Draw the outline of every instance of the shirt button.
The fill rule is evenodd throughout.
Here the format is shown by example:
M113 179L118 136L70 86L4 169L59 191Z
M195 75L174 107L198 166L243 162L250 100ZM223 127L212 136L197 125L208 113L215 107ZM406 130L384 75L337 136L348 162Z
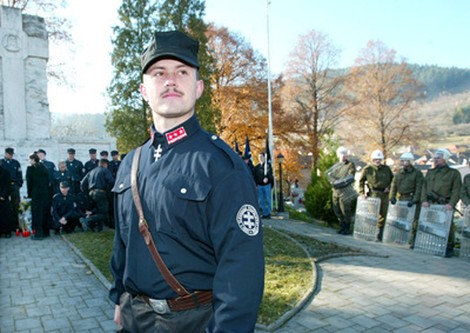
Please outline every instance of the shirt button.
M213 140L217 140L217 136L216 135L212 135L211 139Z
M124 184L120 184L119 187L120 188L122 189L124 186Z
M181 188L180 191L181 194L186 194L187 193L187 189L185 188Z

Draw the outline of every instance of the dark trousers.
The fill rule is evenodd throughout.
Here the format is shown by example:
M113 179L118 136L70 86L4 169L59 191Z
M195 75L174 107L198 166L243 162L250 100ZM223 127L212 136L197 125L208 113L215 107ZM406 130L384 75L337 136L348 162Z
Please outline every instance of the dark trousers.
M128 293L124 293L121 297L120 301L121 313L121 323L123 327L119 332L123 333L127 332L152 333L158 332L159 333L204 333L206 327L213 314L212 304L207 304L195 309L184 311L173 312L166 314L157 314L149 304L142 298L138 296L133 296Z
M42 197L33 197L31 201L32 225L33 230L36 230L36 237L43 237L49 234L48 222L49 222L48 215L49 217L48 206L48 199L47 195Z
M12 184L10 190L10 204L13 222L15 229L19 228L19 207L21 198L20 196L19 187L16 185Z

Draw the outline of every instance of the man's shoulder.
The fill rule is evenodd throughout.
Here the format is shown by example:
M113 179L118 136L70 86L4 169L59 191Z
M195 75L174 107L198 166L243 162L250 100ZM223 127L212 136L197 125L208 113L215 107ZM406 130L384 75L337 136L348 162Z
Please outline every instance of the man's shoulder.
M211 152L215 154L220 158L214 160L217 164L217 161L221 162L225 161L229 161L234 167L238 167L242 166L245 167L243 161L238 154L236 154L230 146L222 139L218 136L210 132L202 131L202 135L206 138L210 146L216 148Z

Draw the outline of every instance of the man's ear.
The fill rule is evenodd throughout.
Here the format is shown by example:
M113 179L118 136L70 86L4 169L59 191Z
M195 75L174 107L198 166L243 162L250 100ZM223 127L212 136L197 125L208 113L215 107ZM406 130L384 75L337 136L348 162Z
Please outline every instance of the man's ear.
M204 89L204 84L203 80L198 80L196 83L196 99L198 99L202 96Z
M148 97L145 85L142 82L139 87L140 91L140 92L142 96L145 101L148 101Z

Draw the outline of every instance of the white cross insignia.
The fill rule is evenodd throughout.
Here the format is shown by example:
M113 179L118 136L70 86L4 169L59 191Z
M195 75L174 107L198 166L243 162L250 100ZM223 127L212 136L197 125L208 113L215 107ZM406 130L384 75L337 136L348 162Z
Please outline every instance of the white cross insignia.
M162 155L163 150L161 146L161 144L159 144L157 148L154 153L155 162L159 160Z
M258 213L255 208L251 205L243 205L239 210L236 217L237 223L241 230L246 234L250 236L254 236L258 234L260 225L260 221Z

